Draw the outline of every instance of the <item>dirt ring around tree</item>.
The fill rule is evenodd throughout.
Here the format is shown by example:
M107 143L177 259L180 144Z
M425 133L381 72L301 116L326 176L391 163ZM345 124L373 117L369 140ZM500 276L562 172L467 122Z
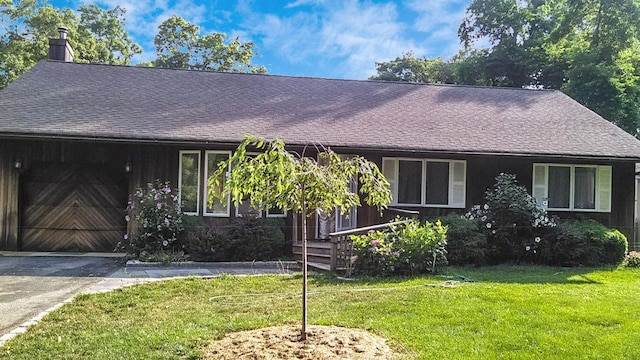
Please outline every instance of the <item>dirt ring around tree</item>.
M361 329L346 328L333 326L307 326L307 341L301 341L301 326L283 326L263 328L226 334L222 339L214 341L206 348L202 359L253 359L257 360L280 359L372 359L380 360L391 359L395 355L387 344L385 339Z

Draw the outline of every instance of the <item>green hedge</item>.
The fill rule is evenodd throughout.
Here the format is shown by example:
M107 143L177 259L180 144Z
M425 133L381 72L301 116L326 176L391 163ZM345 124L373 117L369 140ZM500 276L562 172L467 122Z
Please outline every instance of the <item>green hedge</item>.
M290 241L286 241L283 229L285 224L283 219L263 218L253 218L249 217L232 219L229 224L222 226L213 226L201 224L197 217L189 220L191 226L186 226L186 231L183 237L183 248L190 258L197 261L261 261L287 259L291 259L292 245Z

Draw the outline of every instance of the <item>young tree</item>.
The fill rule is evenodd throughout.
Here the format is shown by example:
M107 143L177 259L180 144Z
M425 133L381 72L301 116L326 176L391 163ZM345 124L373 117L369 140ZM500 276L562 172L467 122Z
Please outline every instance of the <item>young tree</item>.
M283 141L279 140L269 141L247 134L244 140L228 160L220 163L216 172L209 177L209 201L213 202L230 194L236 206L249 197L252 207L259 209L281 208L302 215L303 269L302 340L306 339L307 311L307 239L306 220L319 210L328 213L339 207L345 214L350 208L360 205L360 195L351 191L350 182L357 177L360 184L360 191L366 203L382 210L391 200L390 185L375 164L359 156L343 159L330 149L319 149L317 160L305 155L305 150L300 154L287 150ZM247 148L255 148L262 152L254 156L247 156Z
M177 16L172 16L161 24L158 29L158 33L153 40L156 47L156 60L142 64L140 66L154 66L212 71L241 72L266 73L266 68L252 65L251 60L255 55L253 42L241 43L238 38L225 44L226 35L222 33L215 33L200 35L200 28L196 25L188 22Z

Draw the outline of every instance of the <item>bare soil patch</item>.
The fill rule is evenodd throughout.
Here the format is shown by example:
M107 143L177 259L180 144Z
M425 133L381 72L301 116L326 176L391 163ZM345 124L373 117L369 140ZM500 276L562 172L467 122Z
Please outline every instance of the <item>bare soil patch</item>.
M392 358L393 353L387 344L385 339L363 330L330 326L307 326L307 341L302 341L300 335L301 330L300 326L279 326L227 334L223 339L212 342L205 350L203 359L253 359L257 360L278 359L372 359L383 360Z

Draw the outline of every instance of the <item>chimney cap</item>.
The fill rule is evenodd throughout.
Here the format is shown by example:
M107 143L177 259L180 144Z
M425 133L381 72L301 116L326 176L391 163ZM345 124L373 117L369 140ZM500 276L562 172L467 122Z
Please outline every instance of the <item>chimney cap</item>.
M61 26L57 28L57 29L59 33L59 38L61 39L65 39L67 38L68 28L64 26Z

